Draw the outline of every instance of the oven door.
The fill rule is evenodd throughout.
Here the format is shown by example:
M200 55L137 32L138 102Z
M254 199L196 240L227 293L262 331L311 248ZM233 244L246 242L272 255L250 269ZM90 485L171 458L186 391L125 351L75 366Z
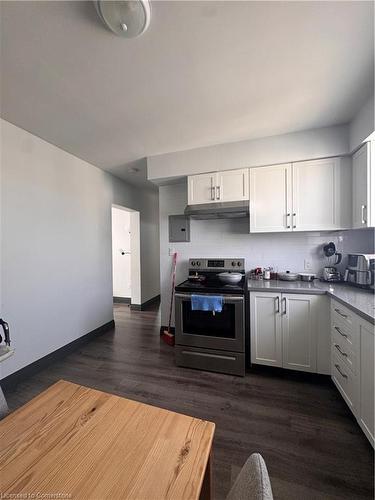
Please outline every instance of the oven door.
M191 308L191 294L176 293L175 298L175 336L176 344L181 345L239 352L244 352L244 296L228 295L223 295L223 308L222 312L213 314L213 312L207 311L196 311Z

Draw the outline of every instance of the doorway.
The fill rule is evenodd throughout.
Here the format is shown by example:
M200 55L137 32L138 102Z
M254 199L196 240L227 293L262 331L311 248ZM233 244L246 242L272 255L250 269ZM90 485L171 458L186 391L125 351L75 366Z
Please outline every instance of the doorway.
M133 210L117 205L112 205L112 264L113 286L113 298L114 302L125 303L136 305L141 304L140 275L140 215L138 211Z

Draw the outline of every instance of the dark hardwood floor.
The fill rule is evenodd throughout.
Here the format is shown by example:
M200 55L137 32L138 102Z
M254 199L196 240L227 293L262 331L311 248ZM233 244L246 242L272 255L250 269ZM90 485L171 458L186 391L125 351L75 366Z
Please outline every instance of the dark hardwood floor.
M159 331L160 323L158 310L132 311L125 304L115 304L116 328L83 346L77 351L18 385L15 391L6 394L11 409L16 409L60 378L215 422L216 430L214 445L214 485L215 499L225 498L230 486L247 457L255 451L262 453L269 469L275 499L373 499L373 451L340 395L328 379L309 377L300 374L262 369L250 372L243 378L175 367L172 348L160 342Z

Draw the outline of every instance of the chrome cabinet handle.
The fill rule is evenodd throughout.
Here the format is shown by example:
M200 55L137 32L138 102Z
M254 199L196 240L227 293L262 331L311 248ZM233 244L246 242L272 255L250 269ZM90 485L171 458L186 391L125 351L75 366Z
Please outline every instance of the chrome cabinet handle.
M216 200L220 200L221 197L220 186L216 186Z
M275 299L275 300L277 304L277 306L276 313L280 313L280 300L278 295Z
M213 186L211 186L211 200L214 201L215 199L215 187Z
M289 222L288 219L289 218L291 214L289 213L287 213L286 216L286 228L290 229L289 228L291 227Z
M286 299L285 296L282 300L282 301L284 304L284 308L282 314L285 315L287 314L287 312Z
M335 329L339 334L345 338L348 338L348 335L342 332L340 328L336 326L334 326Z
M293 229L294 228L298 227L296 225L295 219L296 215L296 213L293 213L292 215L293 217L292 221L293 225Z
M364 214L366 207L367 209L366 205L361 205L361 223L366 225L367 221L365 218L365 215Z
M343 378L347 379L348 377L347 375L342 372L339 365L337 364L335 364L335 366L337 370Z
M338 308L334 308L335 311L340 315L345 318L349 317L348 316L340 311Z
M348 354L341 350L340 346L338 344L334 344L334 345L336 348L340 353L342 355L345 357L349 356L348 355Z

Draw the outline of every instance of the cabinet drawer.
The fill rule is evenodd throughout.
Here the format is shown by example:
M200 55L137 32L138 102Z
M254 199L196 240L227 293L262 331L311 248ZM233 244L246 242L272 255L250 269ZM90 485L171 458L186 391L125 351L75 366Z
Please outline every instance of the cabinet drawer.
M345 337L342 337L335 329L332 333L332 341L331 348L332 354L336 354L336 355L355 375L357 372L356 359L356 355L350 348L350 346Z
M356 377L353 373L341 359L334 353L332 353L331 362L332 363L331 367L332 379L338 389L351 410L355 415L357 407L356 394Z
M331 305L331 319L334 321L338 321L345 325L352 330L353 326L354 320L355 315L348 308L337 302L332 300Z

